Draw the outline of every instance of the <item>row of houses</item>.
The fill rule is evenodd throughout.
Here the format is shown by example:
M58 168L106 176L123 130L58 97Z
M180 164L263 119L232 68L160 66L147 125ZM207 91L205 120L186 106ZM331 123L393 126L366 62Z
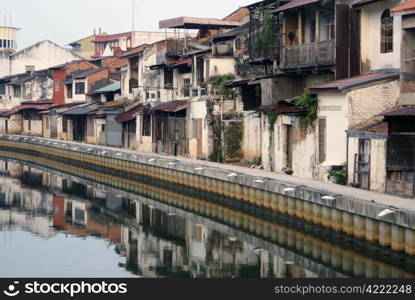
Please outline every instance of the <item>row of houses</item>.
M3 77L0 81L0 102L4 104L0 122L0 131L15 134L33 135L127 148L144 152L151 152L221 162L255 165L274 172L283 172L296 176L351 185L364 189L414 198L414 122L415 113L413 53L415 1L348 0L265 0L240 8L223 19L183 17L160 21L160 28L169 32L164 39L149 41L123 51L115 47L103 57L77 60L38 71L29 69L26 73Z

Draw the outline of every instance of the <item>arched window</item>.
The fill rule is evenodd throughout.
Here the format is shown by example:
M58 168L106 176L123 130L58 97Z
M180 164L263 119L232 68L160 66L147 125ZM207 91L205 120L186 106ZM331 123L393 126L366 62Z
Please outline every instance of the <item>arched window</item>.
M382 13L381 20L381 53L386 53L393 52L393 18L390 14L390 10L386 10Z

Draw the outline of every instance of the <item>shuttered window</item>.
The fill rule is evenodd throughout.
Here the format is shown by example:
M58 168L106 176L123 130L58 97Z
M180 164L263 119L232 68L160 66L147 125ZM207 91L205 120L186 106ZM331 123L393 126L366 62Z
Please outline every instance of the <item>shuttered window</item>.
M321 118L318 123L319 137L319 162L322 163L326 161L327 151L326 153L327 131L327 122L326 118Z

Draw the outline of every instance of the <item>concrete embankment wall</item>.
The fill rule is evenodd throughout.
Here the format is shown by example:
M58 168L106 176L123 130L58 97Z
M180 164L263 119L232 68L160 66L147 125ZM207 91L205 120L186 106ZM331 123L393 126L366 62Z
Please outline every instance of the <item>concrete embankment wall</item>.
M403 209L398 206L394 196L394 207L372 201L345 195L336 195L326 190L321 190L304 186L294 185L289 180L283 181L249 174L249 170L237 173L221 167L208 166L210 164L184 161L173 158L105 147L58 141L47 139L0 135L0 150L5 150L65 160L71 160L85 164L103 167L117 171L140 175L212 193L268 210L295 218L361 239L410 255L415 255L415 210L407 210L409 200L402 198ZM376 200L376 193L372 194Z

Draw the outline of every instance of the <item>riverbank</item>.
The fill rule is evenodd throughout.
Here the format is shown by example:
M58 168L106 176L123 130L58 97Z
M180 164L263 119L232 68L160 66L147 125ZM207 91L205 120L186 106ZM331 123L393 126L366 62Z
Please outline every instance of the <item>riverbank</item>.
M257 170L174 157L169 157L120 149L38 138L3 135L0 138L0 150L14 151L41 157L46 157L92 165L153 178L174 184L186 186L222 196L254 206L289 216L361 239L411 255L415 255L415 202L411 200L347 187Z

